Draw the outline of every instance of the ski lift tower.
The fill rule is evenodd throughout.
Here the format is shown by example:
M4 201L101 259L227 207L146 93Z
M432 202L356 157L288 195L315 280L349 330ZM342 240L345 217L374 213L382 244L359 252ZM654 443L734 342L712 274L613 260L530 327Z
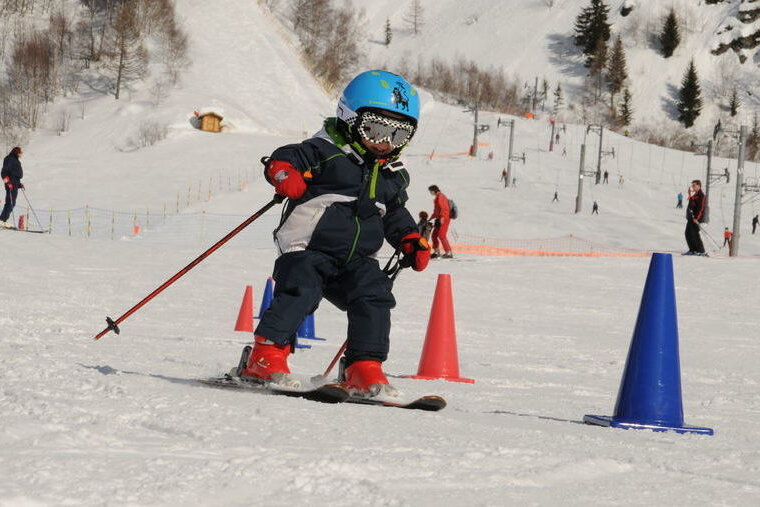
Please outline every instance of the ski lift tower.
M608 155L615 157L615 152L614 148L608 151L602 150L602 139L603 125L587 125L587 127L581 147L577 195L576 200L575 214L579 213L582 209L583 183L584 177L595 176L595 183L599 184L601 177L601 160L603 156ZM586 171L585 166L586 138L589 131L598 130L600 135L599 146L599 150L596 171Z
M604 127L600 124L591 124L587 126L586 134L585 132L584 137L584 146L586 135L590 132L598 132L599 136L599 143L598 152L597 167L595 175L595 184L599 184L601 180L601 161L603 156L612 154L613 159L615 155L614 148L608 151L603 149L603 133Z
M714 133L714 137L722 133L724 137L730 137L736 139L738 146L738 153L735 198L734 205L733 226L732 230L733 234L732 238L729 244L729 257L737 256L739 251L741 216L742 196L744 188L745 143L747 136L747 128L744 124L737 129L724 128L720 123L715 128Z
M499 117L497 120L497 129L500 127L510 127L507 155L506 182L506 186L509 187L512 181L512 161L522 161L525 165L526 159L524 151L521 156L514 156L513 152L515 121L514 119L501 121L503 120Z
M490 125L486 124L479 124L478 119L479 107L476 101L472 106L462 112L474 112L473 135L473 142L469 154L472 158L477 156L478 142L478 135L487 131L490 129Z

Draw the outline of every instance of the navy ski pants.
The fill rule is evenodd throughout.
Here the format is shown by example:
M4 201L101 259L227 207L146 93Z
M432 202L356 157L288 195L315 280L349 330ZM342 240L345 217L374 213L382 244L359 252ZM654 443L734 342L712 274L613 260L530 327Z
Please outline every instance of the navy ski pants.
M18 192L18 188L14 188L11 190L5 185L6 194L5 199L5 203L2 211L0 214L0 221L7 221L11 214L15 206L17 198Z
M264 314L254 333L280 344L291 343L299 326L306 316L316 310L323 297L343 311L347 312L348 324L346 357L348 364L360 360L386 361L389 349L390 311L395 305L395 299L392 294L392 282L380 268L377 260L360 256L344 266L340 261L320 252L307 250L282 254L275 263L273 276L276 282L271 306Z

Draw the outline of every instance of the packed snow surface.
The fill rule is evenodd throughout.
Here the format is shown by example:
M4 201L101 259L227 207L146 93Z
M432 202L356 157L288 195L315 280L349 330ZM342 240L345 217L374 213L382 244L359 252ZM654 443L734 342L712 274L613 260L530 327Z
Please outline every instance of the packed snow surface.
M617 153L602 159L611 183L596 185L586 177L582 213L574 214L580 143L588 142L586 170L595 170L598 135L568 124L553 152L548 151L550 127L545 119L516 121L515 153L526 153L526 163L513 163L518 187L505 189L499 181L508 129L497 127L497 114L482 113L480 120L492 127L480 140L489 143L476 158L428 156L465 151L472 138L471 115L423 94L423 126L408 151L410 211L432 210L427 186L434 183L457 202L460 212L451 236L511 241L574 235L604 246L606 251L673 252L685 424L715 428L714 437L599 428L580 423L585 414L612 414L650 260L646 257L498 257L459 255L452 261L434 261L422 274L404 270L396 281L391 356L384 366L393 384L410 395L440 394L449 401L446 410L430 413L347 404L327 405L286 397L204 388L193 380L228 372L252 336L232 331L246 284L254 287L256 312L275 257L270 238L279 211L269 212L120 325L122 334L91 340L105 326L104 316L118 317L269 200L273 189L258 175L244 191L220 191L134 236L85 235L57 230L48 235L0 231L3 266L0 321L0 505L590 505L752 505L760 499L760 383L757 300L760 239L748 227L757 205L745 195L739 258L729 258L721 245L723 227L732 227L734 184L714 183L705 243L711 258L683 257L683 210L675 209L676 194L705 173L705 157L654 147L605 131L603 148ZM47 210L96 206L125 212L174 202L177 194L225 169L259 172L258 158L317 129L335 105L308 74L282 30L254 1L228 0L223 9L206 0L185 0L177 5L192 36L193 65L165 103L152 107L144 89L125 101L92 96L85 119L73 122L66 137L43 129L32 137L23 159L27 192L45 227ZM417 370L437 278L443 272L452 276L460 373L475 384L401 378ZM315 315L317 335L328 339L292 355L291 369L302 374L321 374L346 337L346 316L325 301ZM166 141L132 152L117 149L144 114L173 125ZM213 135L194 130L188 119L199 107L218 107L238 130ZM736 161L715 159L714 167L735 177ZM747 164L746 176L757 178L757 165ZM600 215L590 215L592 201L600 204Z

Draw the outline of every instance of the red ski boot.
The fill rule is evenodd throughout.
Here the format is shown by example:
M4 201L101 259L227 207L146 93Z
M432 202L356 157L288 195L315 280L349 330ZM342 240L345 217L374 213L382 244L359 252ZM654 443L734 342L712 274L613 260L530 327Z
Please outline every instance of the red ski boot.
M287 362L288 355L291 353L291 345L279 345L261 336L256 335L254 342L254 346L251 352L245 367L240 373L240 377L247 377L261 380L279 382L290 373Z
M364 360L354 362L345 369L343 384L346 388L354 392L371 396L376 396L381 393L391 396L398 396L398 391L390 385L382 369L382 363L378 361Z

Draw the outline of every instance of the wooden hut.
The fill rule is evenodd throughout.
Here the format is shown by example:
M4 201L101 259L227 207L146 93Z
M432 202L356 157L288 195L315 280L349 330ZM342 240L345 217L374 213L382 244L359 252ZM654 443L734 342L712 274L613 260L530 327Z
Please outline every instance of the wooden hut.
M200 129L204 131L211 132L221 132L221 122L224 118L222 116L216 113L212 112L205 112L199 115L200 125Z

